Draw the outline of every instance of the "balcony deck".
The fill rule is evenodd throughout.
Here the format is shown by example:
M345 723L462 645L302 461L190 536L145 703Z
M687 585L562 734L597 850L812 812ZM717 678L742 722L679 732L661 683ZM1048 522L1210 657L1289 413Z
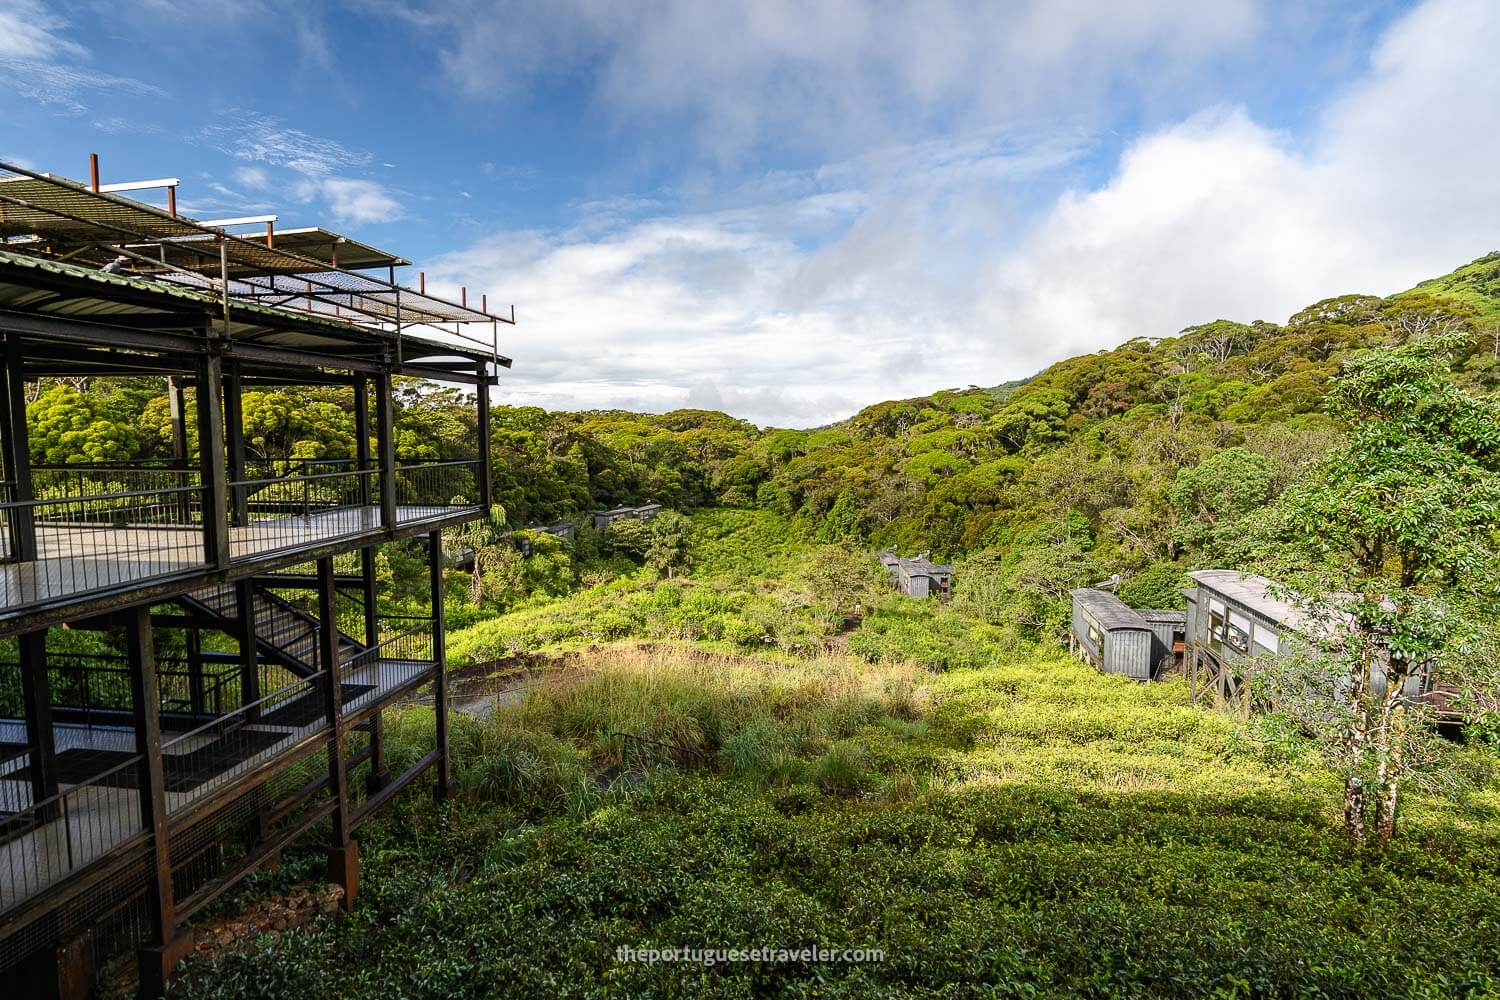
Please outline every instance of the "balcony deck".
M54 730L60 770L64 773L57 817L0 842L0 915L72 874L142 832L133 732L129 727L56 724ZM167 806L171 816L235 784L239 779L328 729L317 688L305 681L263 699L260 719L242 724L228 734L200 730L190 734L163 734L163 765L168 777ZM430 660L375 659L341 670L346 715L372 706L433 669ZM0 799L8 815L22 813L33 805L23 760L12 760L0 774ZM0 720L0 744L25 744L27 736L24 721ZM77 775L78 768L90 768L91 774Z
M38 559L0 565L0 614L115 587L207 569L203 528L190 526L138 524L113 525L78 523L41 522L36 525ZM379 506L345 506L313 513L260 518L247 525L228 528L231 562L245 562L327 542L374 533L382 527ZM397 526L421 525L479 509L456 506L407 505L396 507ZM0 550L9 551L8 530L0 523Z

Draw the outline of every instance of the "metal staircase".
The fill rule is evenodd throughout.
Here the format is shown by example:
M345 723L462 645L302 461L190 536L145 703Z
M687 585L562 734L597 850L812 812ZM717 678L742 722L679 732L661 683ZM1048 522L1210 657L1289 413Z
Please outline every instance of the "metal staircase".
M283 667L300 677L310 677L320 672L318 635L322 624L317 618L260 587L251 588L257 646L262 657ZM238 632L239 611L235 586L231 584L216 584L179 597L177 602L194 613L217 620L222 629L233 634ZM365 649L364 645L339 632L339 662L344 663Z

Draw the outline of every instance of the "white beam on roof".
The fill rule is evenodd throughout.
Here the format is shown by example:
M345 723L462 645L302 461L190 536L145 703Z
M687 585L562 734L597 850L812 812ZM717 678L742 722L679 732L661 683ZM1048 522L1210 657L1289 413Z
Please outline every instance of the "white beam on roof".
M180 186L180 178L161 178L148 180L102 184L97 188L100 192L109 193Z
M208 227L223 228L232 226L273 223L278 220L278 215L262 215L210 220L198 220L197 225Z

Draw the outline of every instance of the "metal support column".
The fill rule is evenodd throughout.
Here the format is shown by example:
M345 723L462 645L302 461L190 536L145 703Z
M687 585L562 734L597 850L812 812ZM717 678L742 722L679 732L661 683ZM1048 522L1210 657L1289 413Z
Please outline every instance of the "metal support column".
M11 335L5 341L4 405L3 418L5 422L3 439L5 474L10 484L10 494L3 499L25 505L34 499L30 467L29 436L26 413L22 344L18 337ZM36 559L35 511L32 506L10 507L7 521L9 540L7 555L12 561L30 561Z
M17 636L21 675L22 693L28 744L31 749L30 780L31 800L34 805L48 799L58 793L55 741L51 712L51 691L45 644L46 631L37 631ZM49 815L37 817L43 821L53 818Z
M346 911L352 910L357 891L359 866L357 844L350 836L351 812L344 752L339 653L339 638L336 615L336 589L332 557L324 557L317 560L319 619L319 664L323 672L320 686L329 733L328 752L329 790L336 804L331 816L331 834L328 853L328 878L342 887L345 893L341 904Z
M372 649L380 643L380 633L376 579L376 547L372 545L360 549L361 567L361 598L364 615L364 644ZM373 793L381 789L388 782L389 774L385 764L383 741L383 714L377 711L371 719L369 725L371 767L366 780L367 792Z
M229 483L240 483L246 480L246 463L242 398L242 386L238 362L231 361L225 366L223 392L224 432L226 448L226 475ZM242 526L249 524L247 491L244 486L231 486L228 504L233 525Z
M377 438L381 523L389 531L396 527L397 519L394 432L394 408L390 375L386 373L376 374L374 383Z
M356 467L360 472L358 483L359 504L363 507L371 506L372 492L369 473L371 466L371 458L369 424L369 390L367 378L356 375L353 388L353 400L356 446Z
M440 799L446 798L451 790L452 783L449 750L448 699L446 672L444 590L442 532L438 530L428 534L428 552L434 668L434 691L436 746L438 753L435 796Z
M190 711L195 716L202 716L206 713L205 698L204 667L202 652L200 629L195 625L191 625L184 634L189 686L188 698Z
M147 944L138 951L141 995L151 997L161 995L178 961L191 949L191 936L178 930L170 854L170 836L161 745L158 680L148 606L143 605L126 612L126 643L132 694L136 751L141 757L139 776L141 821L151 836L152 853L149 864Z
M480 506L487 516L492 505L491 447L489 365L486 361L476 365L477 387L477 418L479 466L476 474L478 478L478 498Z
M222 376L222 360L217 354L206 353L196 358L196 404L202 488L202 513L206 561L213 567L228 568L230 555L227 508Z
M166 379L167 385L172 441L173 466L182 473L174 480L177 487L187 487L192 479L186 474L190 468L188 456L189 450L184 386L181 378L170 376ZM191 495L185 492L179 494L177 506L180 523L191 524Z

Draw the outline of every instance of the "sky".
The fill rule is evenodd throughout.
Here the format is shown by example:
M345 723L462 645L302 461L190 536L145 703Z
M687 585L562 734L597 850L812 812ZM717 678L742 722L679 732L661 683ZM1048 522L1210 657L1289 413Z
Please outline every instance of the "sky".
M495 400L550 408L721 409L763 425L817 427L878 401L1029 376L1054 361L1219 318L1278 321L1327 295L1395 292L1499 248L1500 5L1491 0L1362 3L1170 0L714 0L360 0L0 0L0 160L85 179L88 152L100 153L104 182L180 176L179 210L204 218L275 212L280 228L320 224L413 259L433 290L483 292L518 315L502 346L515 361Z

